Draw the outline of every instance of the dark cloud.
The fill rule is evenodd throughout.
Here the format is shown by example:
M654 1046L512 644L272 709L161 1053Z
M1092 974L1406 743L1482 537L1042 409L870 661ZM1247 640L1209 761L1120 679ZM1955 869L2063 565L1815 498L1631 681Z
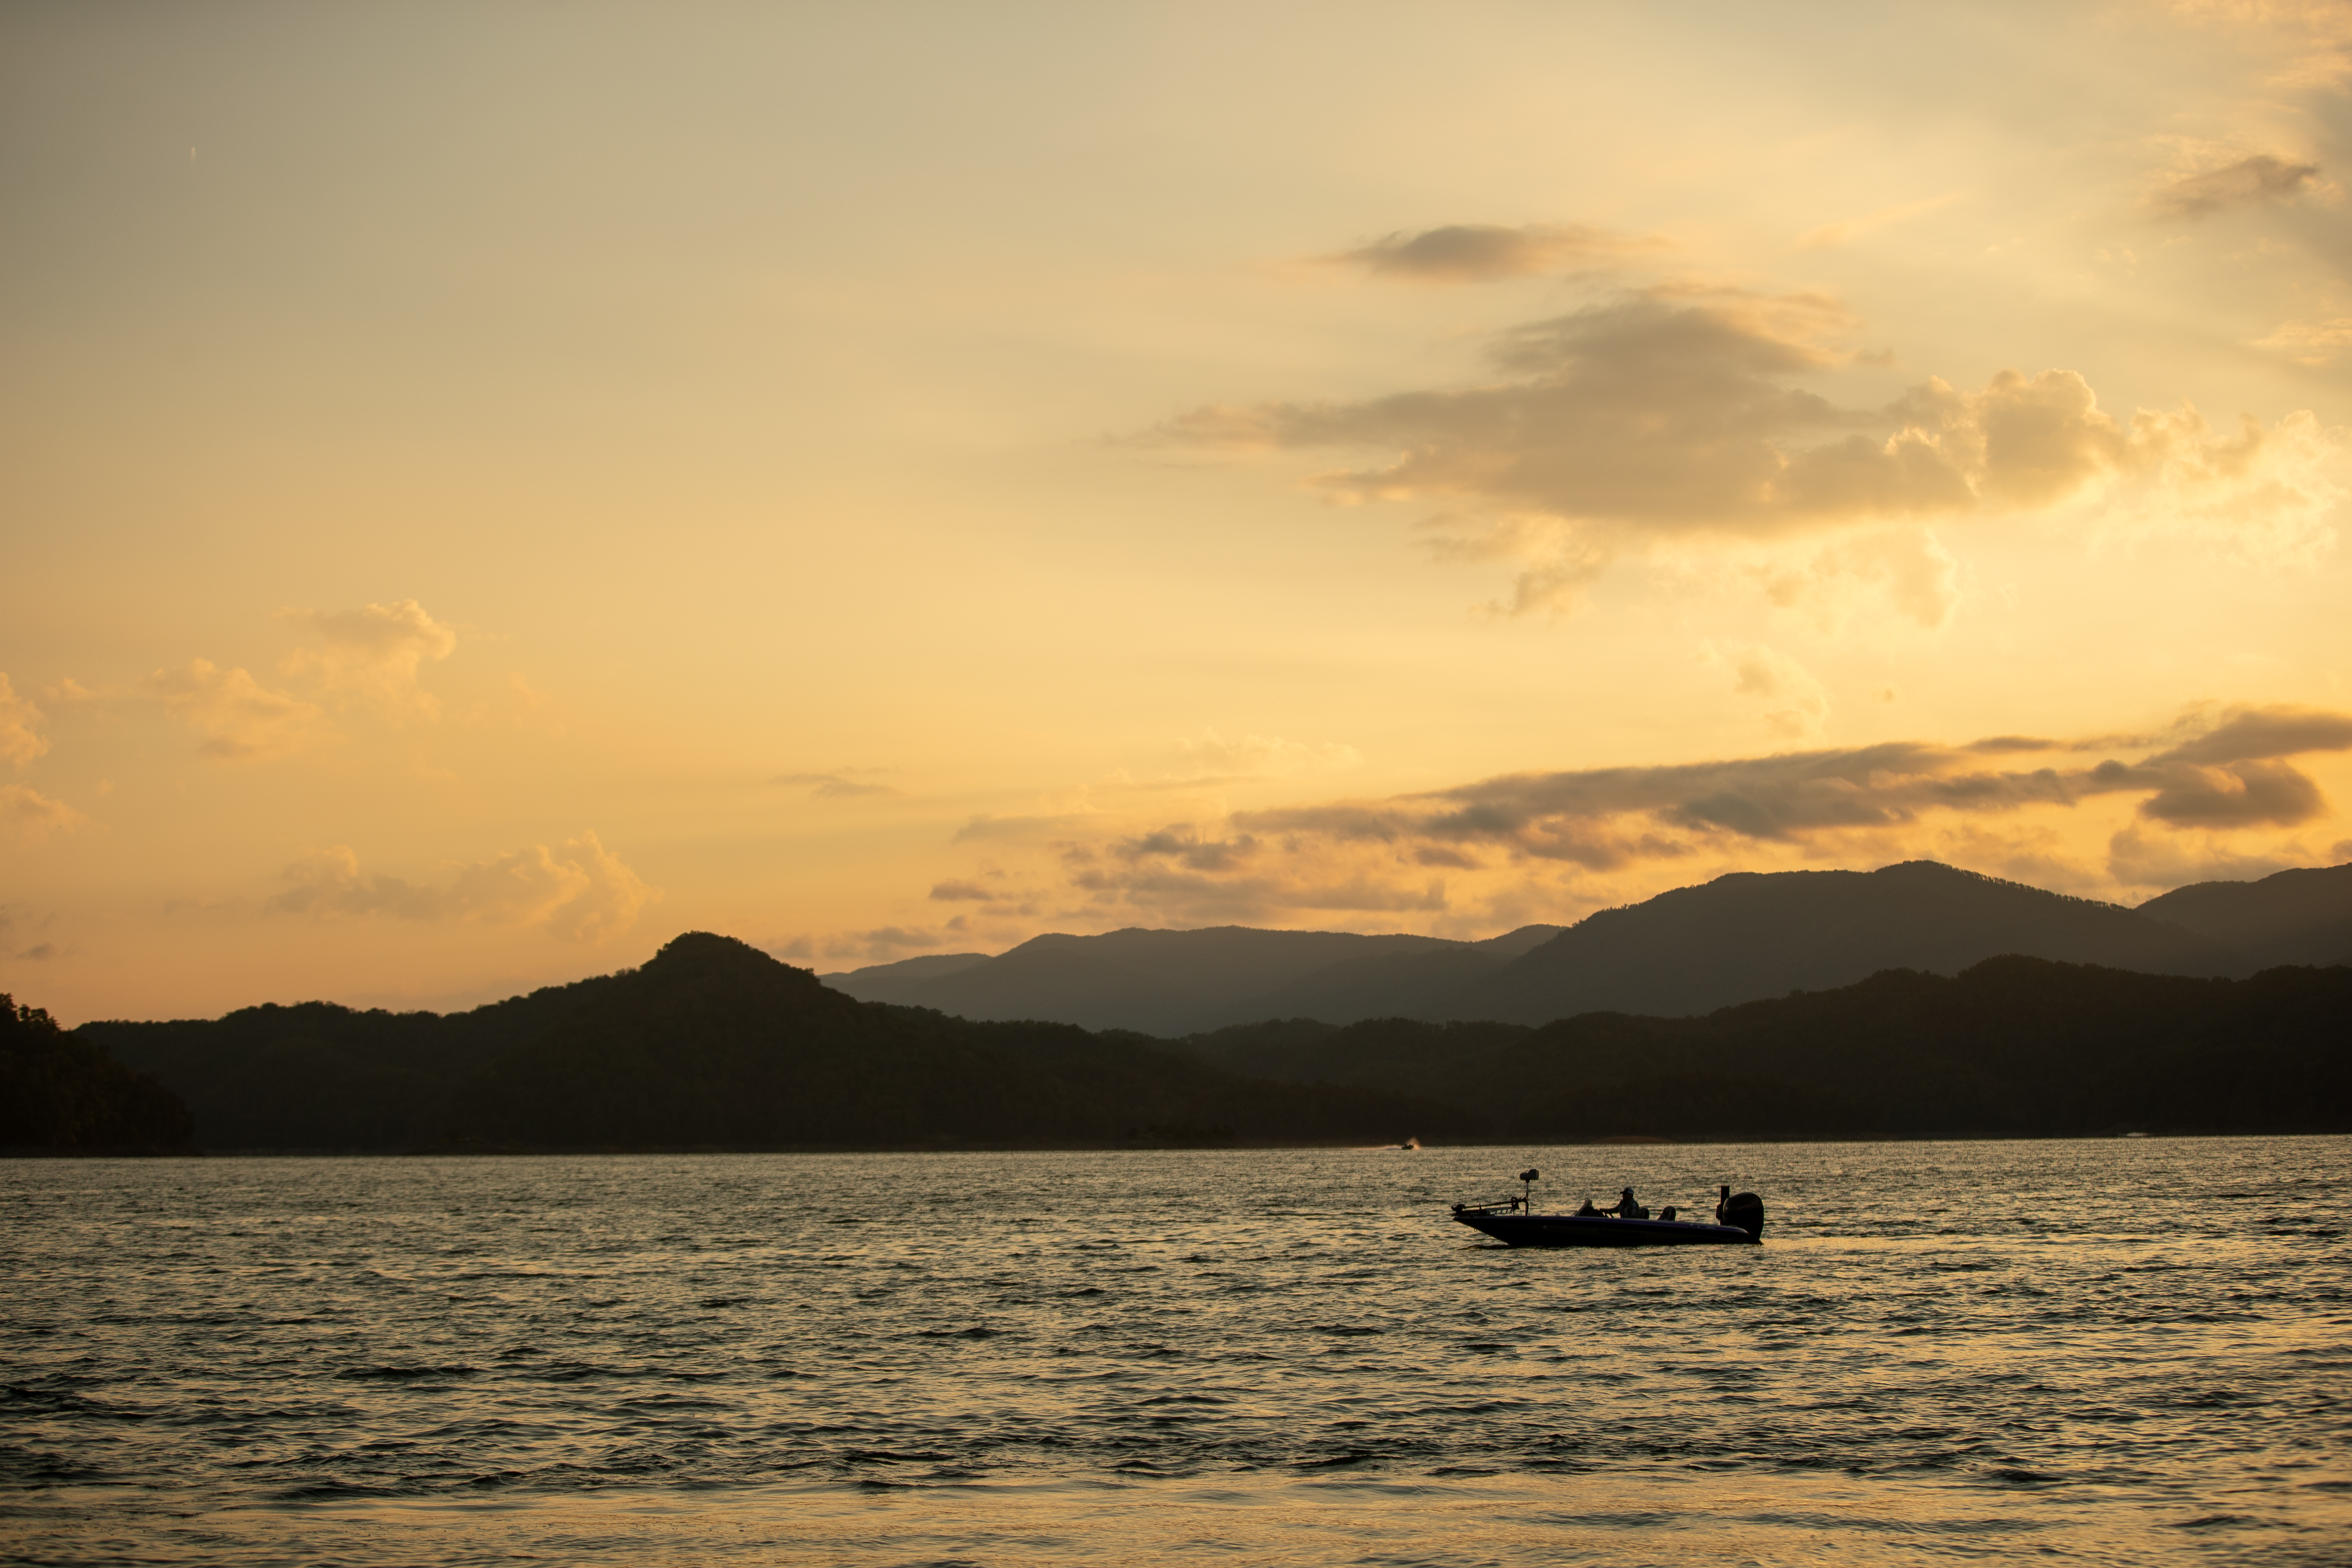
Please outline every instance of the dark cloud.
M1398 231L1335 258L1360 265L1375 273L1443 283L1482 281L1604 263L1638 251L1659 248L1661 242L1636 238L1586 226L1506 226L1470 224L1445 226L1420 232Z
M2323 815L2326 805L2315 782L2288 763L2274 762L2250 762L2224 769L2183 769L2169 777L2164 786L2139 805L2141 815L2178 826L2212 828L2266 824L2290 826Z
M2117 793L2143 793L2140 815L2179 826L2288 826L2312 819L2327 809L2315 782L2281 759L2298 753L2352 749L2352 716L2300 709L2248 709L2228 712L2200 735L2139 763L2108 760L2088 768L1987 769L1985 755L2066 750L2066 743L2001 737L1956 747L1906 742L1681 765L1517 774L1379 802L1344 802L1238 814L1232 825L1246 835L1295 846L1310 839L1385 845L1420 856L1484 846L1529 858L1570 861L1597 870L1684 856L1716 838L1790 843L1828 833L1902 827L1932 812L1980 817Z
M2257 154L2222 167L2181 178L2157 194L2153 205L2165 216L2188 218L2204 217L2232 207L2290 199L2312 184L2321 173L2316 165L2292 163L2268 154Z
M937 883L930 890L929 896L930 900L943 901L993 901L999 897L997 893L972 880L952 879Z
M2277 706L2234 710L2213 728L2168 752L2158 760L2203 764L2271 759L2305 753L2352 749L2352 716L2312 709Z
M1215 872L1235 868L1251 858L1260 847L1255 838L1245 835L1233 839L1207 838L1190 826L1175 826L1118 843L1115 852L1129 862L1158 858L1194 870Z
M2089 789L2147 792L2137 811L2141 816L2178 826L2213 829L2265 825L2289 826L2324 816L2327 805L2315 781L2282 759L2305 754L2352 750L2352 716L2289 705L2229 710L2200 732L2136 763L2104 761L2085 775Z

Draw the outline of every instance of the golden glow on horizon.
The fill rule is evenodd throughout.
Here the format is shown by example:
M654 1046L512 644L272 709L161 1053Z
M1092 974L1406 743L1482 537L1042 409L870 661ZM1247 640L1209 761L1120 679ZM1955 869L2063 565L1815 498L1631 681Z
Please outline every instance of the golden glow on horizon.
M2188 881L2352 858L2352 711L2340 531L2352 406L2352 28L2340 5L1653 10L1621 6L873 9L297 7L0 16L0 177L12 215L0 440L11 595L0 645L0 987L68 1018L200 1015L268 999L446 1007L639 962L680 929L722 930L822 968L1133 924L1239 923L1474 935L1581 914L1730 870L1875 865L1917 856L2125 903Z

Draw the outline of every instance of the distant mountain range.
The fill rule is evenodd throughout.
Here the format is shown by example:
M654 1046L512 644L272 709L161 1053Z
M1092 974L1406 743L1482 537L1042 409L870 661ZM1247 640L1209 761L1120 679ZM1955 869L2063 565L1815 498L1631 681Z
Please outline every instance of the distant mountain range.
M1593 1012L1540 1026L1381 1018L1339 1026L1296 1019L1240 1025L1173 1042L1048 1022L973 1022L923 1009L859 1002L732 938L688 932L643 966L456 1015L364 1013L324 1003L247 1008L213 1021L85 1024L67 1037L29 1009L0 1038L0 1142L61 1148L186 1142L215 1148L471 1150L1037 1147L1570 1140L2098 1134L2121 1131L2340 1131L2352 1129L2351 967L2283 966L2243 980L2158 975L2021 957L1988 959L1952 977L1894 969L1854 984L1676 1018Z
M1433 1016L1454 997L1562 933L1557 926L1533 925L1475 943L1407 934L1371 935L1225 927L1189 931L1125 930L1097 936L1042 935L996 957L975 953L921 957L820 978L860 1000L923 1006L972 1019L1041 1019L1172 1037L1273 1017L1308 1016L1334 1023L1377 1016Z
M1304 1017L1336 1026L1382 1017L1537 1024L1601 1010L1682 1017L1755 1000L1845 986L1887 968L1948 975L2004 953L2161 974L2242 977L2275 965L2352 963L2352 866L2284 871L2254 883L2212 882L2181 888L2133 910L2054 893L1923 860L1874 870L1735 874L1591 916L1567 929L1535 924L1485 942L1226 928L1041 936L1001 954L934 955L822 976L825 984L864 1000L926 1007L971 1019L1039 1019L1178 1037L1265 1018Z

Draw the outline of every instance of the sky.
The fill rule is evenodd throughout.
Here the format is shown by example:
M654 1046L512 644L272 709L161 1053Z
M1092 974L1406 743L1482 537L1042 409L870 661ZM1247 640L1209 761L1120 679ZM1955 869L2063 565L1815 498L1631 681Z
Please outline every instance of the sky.
M641 963L680 931L720 931L818 970L1013 945L1041 932L1228 924L1484 937L1739 871L1866 868L1920 858L2126 906L2184 883L2352 860L2352 582L2341 540L2352 473L2352 5L2278 0L1949 5L1318 4L18 4L0 30L0 989L65 1019L205 1016L268 1000L444 1010Z

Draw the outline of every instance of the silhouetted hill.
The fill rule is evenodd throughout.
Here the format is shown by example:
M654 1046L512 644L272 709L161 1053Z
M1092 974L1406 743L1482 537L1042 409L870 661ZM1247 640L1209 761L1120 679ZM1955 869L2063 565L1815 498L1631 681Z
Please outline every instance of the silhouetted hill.
M2352 1130L2352 1052L2346 1051L2344 1019L2352 1016L2352 968L2277 968L2243 980L2155 975L2005 955L1979 963L1954 977L1893 970L1836 990L1752 1002L1695 1018L1592 1013L1541 1026L1384 1019L1335 1028L1297 1019L1228 1029L1185 1042L1206 1059L1251 1075L1443 1099L1484 1114L1494 1135L1541 1141L1637 1134L1695 1138L2084 1134L2123 1131L2336 1131Z
M1245 1080L1149 1039L1049 1024L969 1022L929 1011L862 1003L731 938L689 932L643 967L452 1016L360 1012L323 1003L245 1009L215 1022L85 1024L76 1036L150 1070L186 1097L208 1147L369 1148L473 1144L545 1147L731 1147L1370 1141L1469 1132L1475 1117L1374 1091L1333 1091Z
M151 1074L133 1071L114 1059L101 1044L63 1032L46 1010L16 1005L13 997L0 993L0 1145L52 1151L168 1152L185 1149L191 1142L189 1109Z
M1950 975L1990 957L2010 953L2159 973L2219 974L2245 972L2249 964L2220 942L2144 914L1920 860L1868 872L1813 871L1729 875L1621 909L1597 912L1496 973L1444 1000L1430 1016L1538 1023L1598 1010L1689 1016L1754 999L1847 985L1882 970L1901 968Z
M827 984L864 999L925 1006L972 1019L1037 1019L1172 1036L1289 1013L1310 1013L1335 1022L1420 1009L1460 991L1557 932L1557 927L1533 926L1476 943L1407 934L1370 935L1226 927L1192 931L1129 929L1095 936L1045 934L993 958L917 960L824 977Z
M2216 881L2185 886L2139 905L2137 913L2168 922L2231 947L2259 968L2284 964L2330 964L2352 963L2352 864L2330 868L2287 869L2253 882Z
M1951 977L1898 969L1840 988L1744 1004L1696 1017L1591 1013L1542 1025L1379 1019L1337 1026L1302 1018L1228 1027L1173 1044L1051 1023L966 1021L929 1010L862 1003L731 939L689 932L642 967L455 1015L364 1013L321 1003L247 1009L213 1022L89 1024L67 1037L32 1010L13 1010L0 1069L8 1072L6 1107L87 1101L27 1094L22 1063L74 1059L163 1121L138 1122L161 1142L184 1095L206 1145L249 1148L1007 1146L1607 1137L1851 1137L2169 1131L2352 1131L2351 967L2274 969L2244 980L2155 975L2009 955L1981 962ZM120 1143L130 1121L75 1113L64 1138ZM105 1047L162 1085L105 1059Z

